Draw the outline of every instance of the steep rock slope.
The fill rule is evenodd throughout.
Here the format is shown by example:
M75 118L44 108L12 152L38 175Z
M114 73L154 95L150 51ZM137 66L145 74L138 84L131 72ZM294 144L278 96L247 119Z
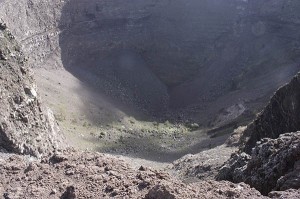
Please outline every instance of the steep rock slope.
M217 179L222 180L230 180L236 182L246 182L260 191L265 194L273 190L285 190L291 188L299 189L300 185L299 181L300 141L299 132L293 133L288 133L299 130L299 102L300 98L299 93L300 83L298 74L293 78L291 82L278 90L272 98L267 106L254 122L250 124L244 132L240 140L241 147L239 152L232 155L219 172Z
M1 98L0 115L0 146L10 152L33 155L39 157L42 155L47 155L57 149L62 148L63 137L60 132L51 110L43 106L37 94L37 88L34 82L32 72L29 68L25 58L13 36L7 29L6 25L1 21L0 26L0 94Z
M241 140L242 144L246 144L242 150L249 154L251 153L251 149L255 146L256 142L265 137L270 138L277 138L281 134L295 131L300 130L300 114L299 116L300 108L300 73L294 77L290 83L286 85L279 89L271 99L269 103L263 111L253 123L249 125L243 134Z
M10 29L12 33L16 38L26 56L28 56L28 62L32 68L60 68L62 67L59 44L59 35L60 31L58 27L61 14L61 11L65 1L61 0L21 0L0 0L0 18L8 24L10 24Z
M299 68L295 64L299 50L299 40L297 2L278 0L271 2L233 0L195 1L183 2L179 0L173 1L118 1L94 0L90 1L76 0L63 1L59 0L52 1L28 0L2 0L0 8L1 18L13 25L12 30L27 55L32 66L47 68L59 68L64 67L79 79L90 83L96 91L114 99L116 104L120 103L134 109L150 114L164 113L169 107L173 109L191 107L186 114L204 124L208 124L220 110L245 102L245 107L254 110L266 101L267 96L293 75Z
M283 134L279 138L275 139L263 138L253 149L251 155L244 153L233 154L231 157L220 170L217 176L217 180L229 180L235 182L245 182L258 190L263 194L267 195L270 191L296 189L300 189L299 161L300 163L300 132Z
M199 64L206 54L206 43L221 35L230 25L235 18L233 5L217 1L216 6L208 1L186 3L179 1L149 1L145 2L137 1L94 1L71 0L63 7L61 21L62 34L60 36L60 44L64 66L70 72L81 79L89 82L102 92L134 108L144 109L152 114L164 113L169 106L170 101L168 91L171 86L177 85L193 77L199 69ZM222 11L220 4L224 5ZM198 8L202 12L197 12ZM183 15L178 15L179 11ZM190 20L193 25L189 24Z

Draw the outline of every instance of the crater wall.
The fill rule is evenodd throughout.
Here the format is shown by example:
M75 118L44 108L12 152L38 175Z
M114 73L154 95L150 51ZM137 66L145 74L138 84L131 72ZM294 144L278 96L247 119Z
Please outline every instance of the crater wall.
M298 61L300 50L298 24L299 26L298 2L278 0L270 2L233 0L227 1L222 0L184 1L180 0L146 1L71 0L67 1L57 0L53 1L27 0L1 0L1 18L7 22L23 49L33 67L54 68L64 68L81 80L91 85L97 91L109 96L117 102L150 114L172 110L192 108L196 119L200 121L212 120L219 111L238 103L246 103L246 107L250 109L259 108L277 88L293 76L299 69Z

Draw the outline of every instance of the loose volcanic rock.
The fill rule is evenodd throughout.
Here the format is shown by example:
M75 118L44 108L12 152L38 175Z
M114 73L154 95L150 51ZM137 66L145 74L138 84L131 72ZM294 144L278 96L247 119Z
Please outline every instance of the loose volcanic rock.
M280 134L297 131L300 130L300 114L299 116L300 108L300 72L292 80L292 81L278 90L271 99L269 103L263 111L252 124L250 124L244 132L241 139L241 144L243 144L243 151L249 154L251 153L251 149L255 146L256 142L263 138L278 138Z
M185 156L173 162L172 169L175 170L176 174L177 174L184 178L191 178L195 177L199 179L205 180L212 179L217 175L219 170L225 162L229 159L231 154L237 150L236 148L228 147L224 146L226 145L222 145L212 149L206 150L197 154L192 155L192 154L185 155Z
M263 194L267 194L273 190L276 191L281 191L291 189L300 189L300 172L299 168L300 156L300 132L296 132L294 133L289 133L281 135L280 137L276 139L264 138L253 148L251 156L244 153L232 155L231 159L222 167L216 179L222 180L225 179L235 182L245 182L258 190Z
M25 59L18 45L11 35L10 31L3 27L0 31L5 37L0 38L0 48L1 56L7 59L0 59L0 99L1 103L0 110L0 147L6 149L7 151L22 154L28 154L38 157L49 154L58 149L63 148L64 137L59 130L51 110L43 106L37 94L37 89L32 76L32 71L29 69Z
M4 198L61 198L65 199L84 198L149 198L161 199L172 198L176 199L187 198L212 198L216 199L233 197L238 198L264 198L259 192L243 183L239 184L235 184L228 182L204 181L188 185L181 182L168 174L148 168L141 169L133 169L123 161L112 156L98 153L86 152L79 152L72 150L67 150L60 153L60 157L66 157L64 161L52 163L51 157L48 159L44 159L42 163L35 160L24 158L23 156L11 155L5 158L5 161L0 163L1 193ZM72 175L66 174L66 171L73 171Z
M241 145L238 153L232 155L219 172L217 179L222 180L229 180L235 182L246 182L266 194L273 190L286 190L290 188L299 188L299 175L300 141L299 132L294 132L300 130L300 119L299 115L300 107L300 74L297 74L292 81L278 90L271 99L269 103L255 121L249 125L242 133L239 143Z

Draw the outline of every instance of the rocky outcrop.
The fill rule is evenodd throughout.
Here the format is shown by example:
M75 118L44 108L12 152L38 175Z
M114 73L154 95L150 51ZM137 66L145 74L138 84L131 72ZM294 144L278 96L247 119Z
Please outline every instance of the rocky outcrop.
M62 148L63 137L60 132L51 110L42 105L37 93L37 87L34 82L32 72L29 68L25 58L21 51L19 46L12 35L3 22L1 22L0 25L0 77L0 98L1 102L0 111L0 146L9 152L32 155L38 157L51 153L58 149Z
M298 190L300 187L300 169L299 165L300 159L300 131L295 133L289 133L281 135L280 137L276 139L264 138L253 148L251 156L244 153L232 155L231 159L226 163L218 174L217 179L222 180L227 179L236 182L245 182L258 189L261 193L266 194L273 190L285 190L293 188Z
M256 188L266 195L272 190L285 190L291 188L300 188L299 179L300 141L300 132L290 133L288 132L294 132L300 129L300 119L299 115L300 107L300 73L294 77L290 83L279 89L271 99L269 103L256 120L252 123L243 131L239 142L240 146L240 152L232 155L219 172L217 179L222 180L229 180L235 182L245 182Z
M60 31L58 27L62 8L66 1L60 0L0 0L0 18L8 24L12 33L16 38L26 56L28 56L28 63L33 68L61 68L62 66L59 44L59 35Z
M279 89L271 99L269 103L263 111L252 124L249 125L243 134L241 142L244 146L242 150L249 154L251 153L251 149L255 146L256 142L263 138L277 138L281 134L296 131L300 129L300 114L299 116L300 108L300 73L294 77L290 83L286 85Z

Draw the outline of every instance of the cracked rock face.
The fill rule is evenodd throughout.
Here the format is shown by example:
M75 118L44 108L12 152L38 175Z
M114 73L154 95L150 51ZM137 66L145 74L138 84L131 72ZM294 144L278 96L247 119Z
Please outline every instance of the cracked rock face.
M33 68L39 68L47 65L47 68L58 68L62 67L60 56L60 52L58 38L59 32L58 26L62 8L65 1L61 0L11 0L0 0L0 18L5 21L8 25L13 35L15 36L25 55L29 56L28 61L29 65Z
M285 190L291 188L298 189L300 186L299 181L300 139L300 135L298 131L300 128L299 108L300 90L300 76L298 73L292 80L292 81L278 90L271 99L269 103L256 120L247 127L242 134L239 143L241 144L239 152L232 155L219 172L217 179L222 180L229 180L235 182L246 182L260 191L264 194L266 194L273 190Z
M54 150L62 148L63 137L59 130L51 110L43 106L37 94L37 88L34 82L32 71L29 69L23 54L20 50L19 46L10 32L2 23L0 26L0 36L0 50L1 54L0 65L0 99L1 103L0 110L0 147L9 152L32 155L38 157L52 153Z
M295 131L300 130L300 114L299 116L300 108L300 73L294 77L290 83L284 86L277 91L271 99L269 103L263 111L253 123L249 125L243 134L241 138L241 142L244 146L243 150L247 153L251 153L251 149L255 146L256 142L265 137L270 138L277 138L281 134Z
M251 156L251 160L248 162L247 167L244 172L244 181L249 184L255 187L263 193L265 194L273 190L285 190L293 188L298 190L300 187L300 174L299 170L300 152L300 132L293 133L289 133L281 135L278 139L267 139L269 138L262 139L260 143L254 148Z
M299 165L300 159L300 132L296 132L294 133L288 133L280 135L278 139L263 138L252 150L251 156L245 153L237 154L233 154L229 161L227 161L220 171L217 177L218 180L229 180L235 182L244 182L251 185L262 193L267 194L272 191L283 191L289 189L300 189L300 169Z

